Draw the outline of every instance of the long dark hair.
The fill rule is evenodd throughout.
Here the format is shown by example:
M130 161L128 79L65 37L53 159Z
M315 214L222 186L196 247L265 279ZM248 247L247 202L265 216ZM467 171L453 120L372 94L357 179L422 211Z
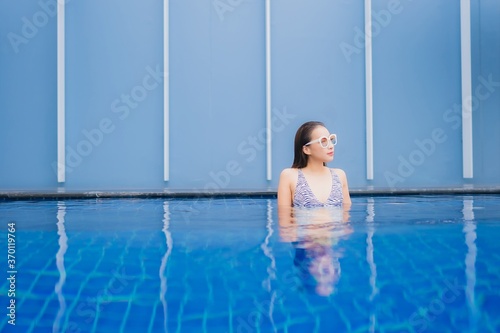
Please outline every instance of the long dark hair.
M326 127L322 122L316 121L310 121L301 125L298 129L295 136L294 145L294 157L293 161L292 168L303 168L307 166L308 159L308 155L303 152L303 146L311 140L311 134L314 129L319 126Z

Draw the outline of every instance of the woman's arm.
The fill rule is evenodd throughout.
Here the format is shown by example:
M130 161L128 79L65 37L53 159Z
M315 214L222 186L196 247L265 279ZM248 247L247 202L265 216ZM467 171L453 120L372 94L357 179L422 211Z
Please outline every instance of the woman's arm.
M281 172L278 188L277 195L278 216L280 228L280 234L283 241L290 242L295 241L296 237L295 230L295 226L293 222L292 213L292 199L293 169L286 169Z
M342 184L342 197L344 209L344 221L347 221L346 222L350 220L349 210L351 209L351 196L349 193L349 186L347 183L347 177L343 169L337 169L337 174L339 175L340 181Z
M337 169L342 185L343 201L344 205L346 204L350 205L351 204L351 200L348 186L347 177L345 173L342 169Z
M280 176L277 193L278 207L283 206L292 206L292 194L291 190L292 178L293 169L285 169L281 172Z

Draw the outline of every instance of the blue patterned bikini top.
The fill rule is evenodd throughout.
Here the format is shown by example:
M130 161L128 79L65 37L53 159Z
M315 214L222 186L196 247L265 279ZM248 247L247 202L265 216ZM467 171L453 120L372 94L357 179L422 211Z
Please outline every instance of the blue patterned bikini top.
M298 178L293 200L293 206L295 207L310 208L323 207L342 206L343 200L342 185L338 176L332 169L330 169L332 176L332 186L330 194L328 198L325 203L320 202L316 197L309 186L305 177L301 169L298 169Z

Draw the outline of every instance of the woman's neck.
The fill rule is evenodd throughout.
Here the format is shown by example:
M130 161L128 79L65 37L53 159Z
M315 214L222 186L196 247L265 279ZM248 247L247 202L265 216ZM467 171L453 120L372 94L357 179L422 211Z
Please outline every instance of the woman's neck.
M317 173L322 172L325 170L325 166L323 162L319 161L308 161L307 166L303 169L305 169L313 173Z

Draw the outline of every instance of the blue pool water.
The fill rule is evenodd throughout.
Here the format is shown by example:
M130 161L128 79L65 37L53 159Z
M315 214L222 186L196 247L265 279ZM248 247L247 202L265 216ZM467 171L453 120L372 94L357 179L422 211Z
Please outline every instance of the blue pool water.
M0 241L2 281L0 287L2 316L0 320L1 332L261 332L500 332L500 252L497 244L500 237L500 196L462 196L355 197L349 215L339 211L295 212L291 226L279 218L274 198L166 199L101 199L54 201L4 201L0 203Z

